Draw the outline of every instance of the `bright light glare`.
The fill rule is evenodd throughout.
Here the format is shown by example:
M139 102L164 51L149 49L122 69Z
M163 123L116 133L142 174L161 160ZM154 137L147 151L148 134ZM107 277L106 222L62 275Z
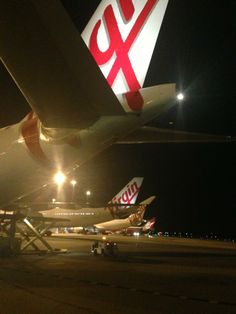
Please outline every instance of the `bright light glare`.
M89 191L86 191L86 195L89 196L91 195L91 191L87 190Z
M24 139L23 138L20 138L16 141L20 144L21 143L24 143Z
M77 184L77 181L75 180L71 180L71 182L70 182L73 187Z
M184 97L183 93L179 93L177 96L177 98L180 102L181 101L185 98Z
M65 182L66 178L66 176L60 171L58 171L54 176L54 181L57 185L61 185Z

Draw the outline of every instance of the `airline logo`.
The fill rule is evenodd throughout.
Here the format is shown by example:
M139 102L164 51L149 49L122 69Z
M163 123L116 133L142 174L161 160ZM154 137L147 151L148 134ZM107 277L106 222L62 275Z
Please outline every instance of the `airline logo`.
M145 213L146 206L140 206L139 211L137 213L133 214L132 214L128 217L128 221L129 220L131 225L137 224L138 223L142 223L143 219L144 211Z
M83 38L114 92L117 94L137 91L142 87L155 44L157 38L167 5L168 0L109 0L102 1L82 34Z
M113 218L119 217L119 213L121 213L125 214L126 208L129 208L129 205L135 204L139 191L143 181L143 177L136 177L131 180L114 198L108 203L117 204L117 206L109 206L107 207L111 214ZM120 207L119 204L123 204Z
M152 230L154 229L154 226L156 222L156 218L154 216L151 220L147 221L148 222L144 225L143 230L143 231Z
M119 192L112 200L111 202L115 204L122 204L126 205L135 204L143 179L144 178L134 178L133 180L128 183L126 187Z

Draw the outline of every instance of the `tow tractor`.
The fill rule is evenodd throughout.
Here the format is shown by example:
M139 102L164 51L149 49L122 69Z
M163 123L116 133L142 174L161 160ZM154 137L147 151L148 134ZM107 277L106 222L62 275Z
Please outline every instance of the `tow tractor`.
M116 242L108 241L96 241L92 244L91 251L94 255L95 256L100 255L105 256L116 257L118 254L118 249L117 244Z

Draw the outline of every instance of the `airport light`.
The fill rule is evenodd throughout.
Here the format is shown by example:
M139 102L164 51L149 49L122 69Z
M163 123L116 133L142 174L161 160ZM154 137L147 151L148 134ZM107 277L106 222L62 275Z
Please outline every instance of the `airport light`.
M91 195L91 191L89 190L87 190L86 193L86 204L89 205L89 199Z
M73 179L74 180L70 180L72 181L70 182L73 187L75 187L75 186L77 183L77 181Z
M60 186L66 181L66 177L64 173L60 171L58 171L54 176L54 182L59 186Z
M19 144L24 143L24 139L21 137L17 140L17 144L18 142Z
M182 101L184 98L184 94L180 92L180 93L177 94L177 99L178 101Z

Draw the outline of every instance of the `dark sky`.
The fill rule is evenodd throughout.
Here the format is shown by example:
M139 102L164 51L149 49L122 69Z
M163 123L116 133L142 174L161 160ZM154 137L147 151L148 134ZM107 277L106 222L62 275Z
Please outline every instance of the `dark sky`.
M101 201L109 200L113 194L134 176L141 176L145 177L140 201L151 194L156 194L158 199L151 208L148 214L158 216L158 226L160 230L184 231L215 231L231 234L236 233L236 224L235 145L229 144L219 144L163 145L121 146L113 147L82 168L78 175L81 180L81 190L90 186L94 191L94 199ZM170 0L145 83L146 86L169 82L176 82L179 89L185 90L186 98L184 104L180 107L176 107L156 121L155 125L162 127L170 127L169 122L175 122L171 127L190 131L211 133L236 136L235 79L235 18L236 0L210 0L200 1L178 0ZM2 66L0 72L0 125L5 125L17 121L29 110L27 104ZM62 1L79 29L80 33L99 2L94 0L87 1L69 0Z

